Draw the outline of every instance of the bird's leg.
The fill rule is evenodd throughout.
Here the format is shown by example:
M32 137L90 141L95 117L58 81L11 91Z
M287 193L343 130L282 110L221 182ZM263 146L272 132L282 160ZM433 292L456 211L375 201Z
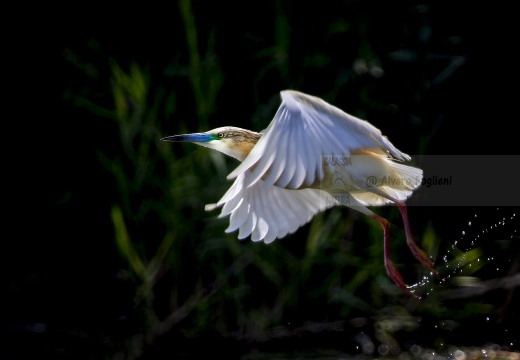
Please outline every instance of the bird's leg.
M429 257L416 243L413 239L410 228L409 220L408 219L407 208L405 203L396 199L390 199L395 202L399 209L401 213L403 220L407 242L407 244L415 258L426 268L437 277L439 276L438 271L434 267L433 263Z
M434 267L433 263L429 257L416 243L413 239L407 213L407 207L404 202L390 196L384 192L375 188L371 190L371 191L377 194L390 200L396 204L402 216L404 225L407 242L407 244L415 258L426 268L438 278L439 278L439 273Z
M395 265L392 261L390 257L390 233L389 222L385 219L373 213L370 216L379 222L383 228L384 236L384 262L386 270L388 275L394 282L397 286L416 298L420 297L413 293L405 282Z
M345 194L348 201L348 206L372 218L381 224L383 229L384 241L384 260L385 268L389 277L391 278L398 287L414 297L419 298L409 287L405 282L402 276L397 269L390 256L390 226L388 220L374 213L362 204L349 194Z

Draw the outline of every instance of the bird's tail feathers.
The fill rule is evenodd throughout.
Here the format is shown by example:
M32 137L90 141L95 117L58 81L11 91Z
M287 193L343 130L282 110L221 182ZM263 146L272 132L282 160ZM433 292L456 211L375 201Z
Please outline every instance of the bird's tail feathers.
M407 165L402 164L388 159L388 164L391 170L388 175L378 179L374 187L352 191L351 195L366 206L380 206L390 203L392 201L374 192L376 190L385 194L395 199L403 201L410 197L415 189L421 185L423 174L422 169Z

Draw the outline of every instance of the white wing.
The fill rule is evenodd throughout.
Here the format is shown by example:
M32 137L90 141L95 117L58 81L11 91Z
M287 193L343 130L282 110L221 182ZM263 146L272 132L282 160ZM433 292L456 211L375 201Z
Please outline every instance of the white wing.
M322 190L314 189L293 190L280 188L269 184L261 180L257 181L254 186L246 187L245 185L254 175L248 170L239 175L230 188L217 204L206 206L207 211L223 205L220 217L230 215L230 224L226 232L232 232L239 229L238 239L243 239L250 235L253 241L263 241L268 243L294 232L300 227L310 221L315 214L338 204L332 197Z
M281 188L297 189L303 186L309 186L323 178L323 172L322 157L327 155L342 156L348 156L352 151L362 149L376 149L390 154L395 158L401 160L410 160L409 156L398 150L376 127L365 121L352 116L316 97L290 90L281 91L282 102L274 118L269 125L264 134L240 166L228 175L228 179L232 179L249 170L254 176L249 177L245 187L251 186L261 179L265 181L267 185L275 185Z

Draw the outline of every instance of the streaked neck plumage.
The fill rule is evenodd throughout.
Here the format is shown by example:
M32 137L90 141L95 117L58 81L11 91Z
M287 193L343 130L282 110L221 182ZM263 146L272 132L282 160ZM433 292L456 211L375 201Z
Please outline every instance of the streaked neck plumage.
M258 141L262 134L248 130L235 127L223 127L211 131L211 133L220 133L224 134L224 137L220 139L207 142L198 142L196 144L217 150L240 161L243 161L251 151Z

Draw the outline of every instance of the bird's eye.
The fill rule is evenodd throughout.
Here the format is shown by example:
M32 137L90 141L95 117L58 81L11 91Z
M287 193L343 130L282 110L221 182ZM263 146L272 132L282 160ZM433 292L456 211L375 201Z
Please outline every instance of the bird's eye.
M218 138L225 138L226 134L224 132L220 132L217 134Z

